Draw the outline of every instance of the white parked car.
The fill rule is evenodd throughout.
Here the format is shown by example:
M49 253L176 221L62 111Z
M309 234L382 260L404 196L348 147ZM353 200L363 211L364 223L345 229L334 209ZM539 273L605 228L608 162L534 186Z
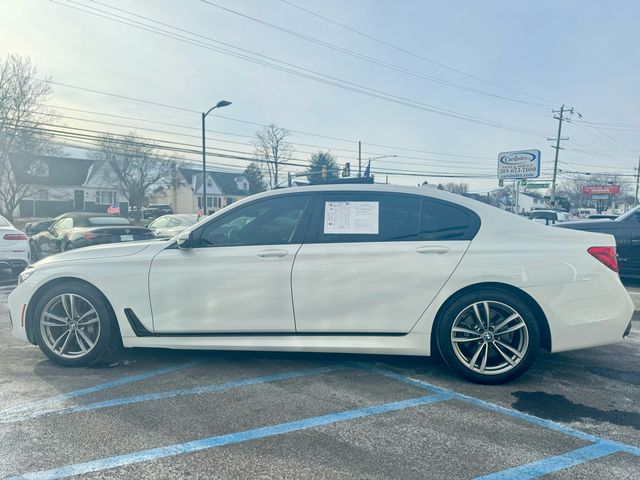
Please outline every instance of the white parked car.
M198 215L194 214L170 214L168 215L164 215L158 218L149 224L148 227L157 237L166 238L171 238L198 222Z
M557 352L620 342L629 333L634 307L618 276L613 236L546 227L473 200L438 190L384 185L327 185L276 190L249 197L191 227L171 242L149 242L91 247L50 257L25 270L9 300L14 336L37 345L53 361L70 367L98 362L122 338L123 346L192 349L275 350L429 355L438 351L455 371L474 382L501 383L521 375L533 362L540 347Z
M26 234L16 228L4 217L0 215L0 269L10 269L14 275L17 275L25 269L29 263L29 249L28 238Z
M553 210L534 210L529 213L529 219L541 224L548 225L554 225L557 223L561 223L568 222L573 220L572 216L566 212L561 212Z

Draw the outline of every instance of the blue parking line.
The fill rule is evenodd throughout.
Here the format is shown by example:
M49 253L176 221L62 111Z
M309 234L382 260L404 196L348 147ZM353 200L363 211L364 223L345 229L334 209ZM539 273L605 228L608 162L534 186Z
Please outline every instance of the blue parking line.
M409 377L392 371L377 367L372 367L366 364L358 363L357 366L366 370L413 385L434 393L439 394L450 395L452 399L455 399L514 418L548 429L581 439L599 445L603 448L615 447L619 451L629 453L640 457L640 448L635 446L611 440L574 429L560 424L556 422L521 412L457 392L440 387L421 380Z
M526 480L536 478L568 468L599 458L621 451L619 446L611 442L602 441L585 447L570 451L566 453L502 471L476 478L475 480Z
M158 369L135 375L125 377L93 386L65 393L40 400L19 405L0 411L0 419L6 416L12 415L20 412L29 411L35 408L66 400L117 387L155 377L161 375L172 373L197 365L200 362L191 362L182 364Z
M206 438L189 442L135 452L41 471L28 473L14 477L12 479L46 480L57 479L120 467L214 448L308 429L352 420L434 403L447 400L452 397L446 394L432 394L426 396L395 402L325 415L234 433Z
M12 423L36 418L75 413L142 402L160 400L182 396L214 393L234 388L309 376L332 372L349 368L345 366L336 366L308 369L255 377L218 384L212 384L190 388L159 392L134 396L117 398L104 401L49 410L39 411L18 412L14 414L9 414L4 417L0 416L0 423Z

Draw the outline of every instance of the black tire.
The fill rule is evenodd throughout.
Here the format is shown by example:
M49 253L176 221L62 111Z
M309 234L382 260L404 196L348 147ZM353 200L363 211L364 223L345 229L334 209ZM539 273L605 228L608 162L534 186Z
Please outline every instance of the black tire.
M40 259L40 253L37 245L34 241L29 243L30 247L30 259L32 263L35 262Z
M534 314L528 304L519 297L507 291L498 289L478 289L462 295L448 304L437 320L435 331L438 349L447 365L461 376L473 382L483 384L501 384L511 381L525 373L537 356L540 344L539 328ZM498 332L494 329L514 314L519 315L502 327ZM477 320L477 314L473 308L473 304L477 304L483 326ZM485 303L489 309L489 328L486 328L486 314ZM520 353L521 357L506 348L505 343ZM508 333L498 333L516 327L520 328ZM455 322L457 330L462 328L466 331L452 331ZM473 357L480 349L480 356ZM510 362L500 351L508 355ZM454 342L454 336L458 341Z
M36 343L45 355L55 363L68 367L80 367L95 364L110 354L116 347L118 343L118 329L116 325L116 320L112 317L111 310L102 296L96 289L84 283L71 281L56 285L47 290L38 300L33 312L34 318L33 326ZM62 294L72 294L80 297L92 306L97 314L99 326L99 335L93 347L84 355L73 358L66 358L53 351L43 337L41 324L43 311L50 301Z

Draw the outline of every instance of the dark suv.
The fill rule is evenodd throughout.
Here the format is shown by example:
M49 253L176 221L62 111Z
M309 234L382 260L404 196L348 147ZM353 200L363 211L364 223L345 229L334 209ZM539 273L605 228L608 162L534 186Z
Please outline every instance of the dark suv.
M567 222L554 225L560 228L565 228L609 234L614 236L616 240L619 267L621 276L634 277L640 277L640 207L637 207L618 217L614 221L609 219Z
M142 214L142 218L146 220L154 220L164 215L170 214L174 213L171 206L166 204L150 204L148 207L143 209Z

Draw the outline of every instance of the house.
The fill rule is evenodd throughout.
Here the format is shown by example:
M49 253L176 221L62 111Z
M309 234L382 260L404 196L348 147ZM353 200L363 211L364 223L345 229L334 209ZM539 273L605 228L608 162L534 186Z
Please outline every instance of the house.
M203 175L201 169L187 167L177 168L172 175L170 186L159 189L150 197L150 203L159 204L169 204L175 213L194 213L202 208L203 184ZM207 200L207 213L213 213L222 208L249 195L249 181L238 173L207 170L206 180Z
M546 208L546 200L544 197L540 196L530 193L520 193L518 197L518 205L519 213L527 213L533 210L538 209L542 209Z
M19 203L15 216L36 218L51 217L71 211L86 211L100 213L105 212L114 202L120 206L121 214L126 215L128 208L128 202L124 201L124 196L106 179L107 164L91 159L56 156L21 154L12 154L9 159L14 176L19 184L29 185L27 193Z

